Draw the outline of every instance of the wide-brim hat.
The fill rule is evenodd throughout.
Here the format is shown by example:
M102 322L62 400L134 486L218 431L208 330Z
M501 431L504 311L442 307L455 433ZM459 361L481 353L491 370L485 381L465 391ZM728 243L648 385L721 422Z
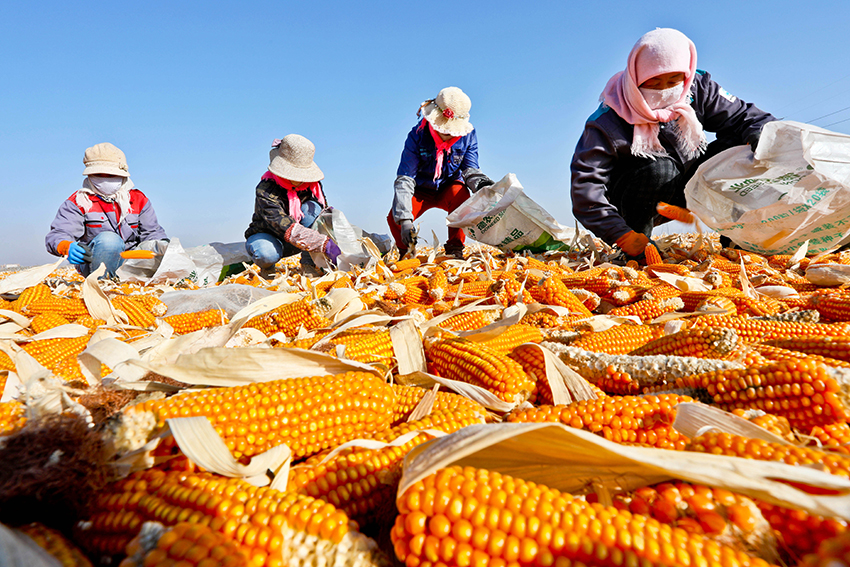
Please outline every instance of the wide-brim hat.
M269 171L281 178L296 182L316 182L324 179L324 174L313 160L315 149L314 144L304 137L296 134L291 134L284 137L278 146L273 147L270 153Z
M471 106L471 99L458 87L448 87L441 90L435 99L423 102L422 110L424 117L437 132L452 136L464 136L470 133L474 128L469 121L469 113Z
M83 161L85 167L83 175L104 174L124 177L128 179L129 175L127 161L124 153L111 143L101 143L86 149Z

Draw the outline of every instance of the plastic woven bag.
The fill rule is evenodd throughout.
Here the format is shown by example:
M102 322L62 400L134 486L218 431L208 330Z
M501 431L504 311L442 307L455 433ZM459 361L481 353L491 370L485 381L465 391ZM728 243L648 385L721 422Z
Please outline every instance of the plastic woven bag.
M381 255L386 254L392 246L393 241L389 235L383 234L370 233L350 223L341 210L333 208L324 210L313 226L315 230L333 239L339 247L342 253L337 261L337 268L345 272L355 265L364 268L378 259L369 251L364 243L365 238L370 239L377 248ZM324 267L325 261L322 255L310 254L317 266Z
M514 174L510 173L493 185L481 189L448 215L446 220L447 226L462 228L468 237L482 243L494 246L504 251L521 251L526 250L536 253L549 250L566 249L575 235L575 229L566 227L557 222L553 217L524 193L523 188Z
M807 240L809 254L821 253L846 241L850 227L850 136L791 121L777 121L765 124L755 155L748 146L730 148L703 163L685 188L688 208L709 227L726 236L743 248L763 254L792 254Z

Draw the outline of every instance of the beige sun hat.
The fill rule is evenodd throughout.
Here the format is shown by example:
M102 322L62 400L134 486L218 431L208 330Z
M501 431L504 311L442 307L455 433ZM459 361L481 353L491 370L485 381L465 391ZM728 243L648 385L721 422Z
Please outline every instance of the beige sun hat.
M458 87L448 87L441 90L436 99L426 101L422 104L421 109L425 118L437 132L453 136L464 136L470 133L474 128L469 121L469 113L471 106L471 99Z
M102 174L118 176L128 178L129 176L127 161L124 153L111 143L101 143L86 149L83 161L85 167L83 175Z
M288 180L298 182L316 182L324 179L324 174L315 163L313 159L315 152L315 145L305 137L295 134L291 134L284 137L279 144L270 151L270 162L269 169L273 174Z

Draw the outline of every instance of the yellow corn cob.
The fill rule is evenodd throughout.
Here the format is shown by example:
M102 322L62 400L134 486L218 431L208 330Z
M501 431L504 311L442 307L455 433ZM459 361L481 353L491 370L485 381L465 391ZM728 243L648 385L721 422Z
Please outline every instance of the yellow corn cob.
M562 281L554 277L549 277L534 285L530 286L529 290L533 298L540 303L565 307L575 314L589 317L593 315L570 290L564 285Z
M43 331L69 323L69 319L56 312L47 312L36 315L31 322L31 328L35 333L39 333Z
M608 278L620 280L624 279L623 270L613 267L604 267L600 266L586 270L565 275L558 278L568 287L583 287L584 282L592 278L599 276L603 276Z
M395 356L389 330L381 327L368 326L348 330L335 336L330 340L328 348L333 348L337 345L345 345L344 357L346 358L366 363L379 363L391 368L394 364Z
M477 280L478 281L464 282L461 289L461 284L449 286L446 294L447 298L454 298L459 294L462 296L482 297L486 297L493 294L493 282L488 280L485 281Z
M731 413L739 417L746 419L756 425L790 441L795 441L794 435L791 428L790 424L786 418L766 413L760 410L750 410L734 409Z
M16 300L12 302L11 308L18 313L23 313L26 307L34 301L45 298L50 297L52 292L48 286L42 283L25 289Z
M403 271L417 268L421 265L421 261L417 258L411 258L404 260L400 260L396 262L390 266L391 271L398 273Z
M641 296L640 296L642 300L650 299L655 300L661 300L680 296L683 292L679 289L669 284L663 282L657 284L643 292Z
M377 432L369 437L374 440L389 443L402 436L412 431L430 429L451 433L469 425L484 422L485 411L476 402L474 406L465 407L461 406L451 409L432 409L431 413L419 420L401 422L387 429Z
M32 341L24 345L23 349L32 356L44 367L51 370L64 361L69 358L74 358L82 352L86 347L90 337L87 335L82 337L70 338L61 338Z
M708 297L704 299L695 306L694 311L698 313L703 312L713 312L713 314L722 315L728 315L733 316L738 314L738 309L735 303L728 297L717 295L719 296ZM723 311L718 314L718 310Z
M740 457L758 460L780 462L791 465L821 465L829 473L837 476L850 477L850 455L837 454L810 447L802 447L789 444L772 443L767 441L716 431L709 431L694 438L686 450L690 451Z
M850 337L846 336L835 337L831 336L803 336L766 341L765 344L796 351L810 355L818 355L824 357L850 362Z
M625 566L698 565L709 567L732 565L759 567L768 565L765 561L717 543L703 536L688 533L652 519L585 501L545 486L483 469L452 467L439 470L412 486L396 500L400 513L390 533L397 559L409 566L421 567L442 565L499 566Z
M0 373L4 370L14 370L15 368L14 363L9 355L2 351L0 351ZM5 378L3 381L5 385Z
M136 537L131 540L126 549L127 556L118 567L145 567L151 565L176 565L202 567L226 566L235 567L248 567L251 549L229 540L222 534L203 524L186 522L180 522L169 528L157 522L146 522Z
M501 304L506 307L521 302L527 304L533 302L532 296L519 280L509 274L501 274L493 285L494 293Z
M776 415L786 417L793 427L806 430L818 425L846 421L850 413L841 385L834 376L834 371L821 363L808 360L790 360L778 361L762 366L753 366L743 369L726 370L687 377L676 381L677 386L704 388L718 406L728 411L736 409L757 409Z
M628 354L635 356L654 355L668 355L689 356L701 358L723 358L728 356L739 343L737 332L733 329L720 327L716 328L707 328L687 329L668 335L657 338L632 351Z
M392 423L394 427L407 420L411 414L428 390L419 387L394 384L392 388L395 395L395 401L392 412ZM487 412L479 403L460 395L449 392L438 391L432 409L433 413L456 411L460 414L468 412L484 416Z
M633 380L628 373L619 371L614 366L608 366L606 370L607 375L601 378L598 378L592 383L606 394L624 396L641 394L643 389L638 381Z
M837 422L830 424L825 424L822 426L816 426L806 435L810 438L815 438L820 445L828 450L844 454L850 454L850 425L846 422Z
M229 321L224 311L219 309L212 309L206 311L180 314L163 317L163 321L167 323L174 329L174 333L178 335L185 334L210 327L223 325L229 322Z
M280 567L296 563L296 557L320 565L334 565L347 559L356 565L372 566L377 562L376 544L357 531L357 526L345 513L326 502L295 492L284 493L267 487L256 487L242 480L222 477L206 473L166 472L150 468L108 485L98 498L96 513L77 524L75 539L94 556L111 556L123 553L144 522L153 521L172 526L182 522L205 525L248 552L250 566Z
M105 320L95 318L90 315L86 315L76 319L75 323L86 327L92 330L96 330L99 326L107 324Z
M592 311L599 307L602 298L594 292L582 289L572 289L571 291L588 310Z
M424 304L429 303L432 301L427 288L427 281L420 281L408 281L404 294L399 298L402 304Z
M636 300L640 295L646 291L646 288L632 285L622 285L614 287L602 296L606 300L616 306L621 306L626 305Z
M757 556L778 559L777 542L770 525L763 516L756 503L748 497L708 486L674 481L640 488L630 492L613 495L613 507L634 514L653 518L664 524L684 530L689 533L704 535L716 541ZM595 493L587 496L587 502L598 502Z
M796 565L800 567L838 567L846 565L850 554L848 523L840 519L814 515L801 511L772 505L765 502L759 502L759 506L783 544L783 560L786 565Z
M16 529L27 536L59 562L64 567L92 567L92 563L77 546L61 533L40 523L30 523Z
M850 324L844 323L825 324L813 323L773 321L748 319L744 317L734 317L715 315L706 315L693 319L690 324L690 328L711 327L723 327L734 328L743 342L757 342L803 336L846 336L850 330Z
M652 265L647 265L644 269L647 274L652 277L656 277L656 273L670 273L682 276L690 276L691 270L686 266L678 264L671 264L660 263Z
M814 308L816 308L824 319L831 321L850 321L850 293L843 291L821 295L814 297L812 303Z
M647 266L653 266L664 263L659 252L655 245L651 243L648 243L645 248L645 258Z
M826 357L814 354L802 353L798 351L764 344L755 344L748 347L766 359L765 365L770 361L774 361L794 359L805 359L820 362L826 365L834 367L850 368L850 362Z
M130 296L117 295L110 298L114 308L123 311L126 315L130 325L146 328L152 328L155 324L155 317L151 311L141 304L138 300Z
M464 331L478 329L488 325L496 320L499 315L499 310L491 309L462 313L455 315L440 323L439 327L453 331Z
M259 454L281 443L289 445L294 458L301 458L352 439L384 429L390 425L394 396L391 387L374 374L365 372L348 372L337 375L272 381L245 386L188 392L165 399L148 401L129 407L126 411L130 418L142 412L151 414L158 426L164 425L165 420L171 417L205 416L209 419L236 458ZM169 448L167 443L163 443L165 451Z
M37 299L28 304L25 309L25 313L32 315L51 313L60 315L65 318L67 322L89 313L81 299L75 299L51 295L43 298Z
M0 402L0 436L10 435L23 427L26 422L26 407L21 403L16 401Z
M525 372L534 383L534 387L528 401L532 404L554 404L551 387L546 376L545 361L543 354L538 348L518 347L508 356L513 360L520 364Z
M735 304L738 315L751 315L756 316L773 315L780 312L784 308L782 303L770 298L765 297L757 300L748 297L740 290L733 288L720 288L709 291L698 291L684 292L679 297L684 301L684 310L689 311L693 311L705 300L711 297L721 296L727 298Z
M663 328L646 325L634 325L622 324L603 331L585 333L578 339L571 343L572 346L590 351L601 352L612 354L627 354L632 351L663 335Z
M295 337L302 326L307 330L317 329L331 326L331 321L324 316L321 309L312 302L307 300L302 300L281 306L265 314L254 317L245 323L245 327L256 328L268 336L280 332L289 337Z
M440 267L436 267L428 280L428 291L429 295L433 301L441 301L445 296L448 286L448 280L444 270Z
M645 299L620 307L612 309L608 314L612 316L637 316L645 323L649 322L663 314L676 311L682 309L683 303L681 299L677 297L671 297L671 298L659 300L649 299Z
M509 327L499 335L488 340L482 341L478 341L480 345L486 346L501 354L506 355L510 354L515 348L524 343L539 343L543 341L543 336L539 328L533 326L522 324L516 324Z
M521 319L520 323L540 328L545 328L549 329L556 328L565 328L574 323L586 319L585 315L565 316L560 316L546 310L542 310L535 313L528 313Z
M599 295L604 295L616 288L627 284L625 281L611 277L607 275L597 275L581 280L564 278L562 281L568 289L582 289L594 292Z
M559 422L572 427L588 430L613 442L683 451L689 440L672 428L672 424L675 418L675 407L678 403L693 401L691 397L672 394L642 397L634 396L603 397L599 399L574 402L565 406L557 406L545 405L534 408L513 411L508 416L507 421L520 423L535 422Z
M134 294L129 297L143 308L150 312L155 316L160 317L166 314L167 307L158 297L152 294Z
M461 339L435 340L425 349L429 372L451 379L465 382L485 388L501 399L510 402L526 400L535 386L518 363L488 347Z

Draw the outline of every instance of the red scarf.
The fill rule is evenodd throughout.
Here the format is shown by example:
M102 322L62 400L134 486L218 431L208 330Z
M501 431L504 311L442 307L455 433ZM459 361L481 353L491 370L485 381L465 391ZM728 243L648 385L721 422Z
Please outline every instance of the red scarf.
M434 177L435 182L440 178L442 171L444 159L444 155L448 154L451 148L461 137L453 137L448 140L444 141L429 122L428 127L436 147L436 165ZM423 123L426 122L423 118Z
M325 206L325 201L319 182L303 183L297 187L292 187L292 182L276 175L269 170L260 178L263 180L270 179L276 182L278 185L287 190L287 194L289 209L289 215L294 219L296 223L299 223L303 217L301 210L301 201L298 195L299 191L309 190L316 199L321 205Z

